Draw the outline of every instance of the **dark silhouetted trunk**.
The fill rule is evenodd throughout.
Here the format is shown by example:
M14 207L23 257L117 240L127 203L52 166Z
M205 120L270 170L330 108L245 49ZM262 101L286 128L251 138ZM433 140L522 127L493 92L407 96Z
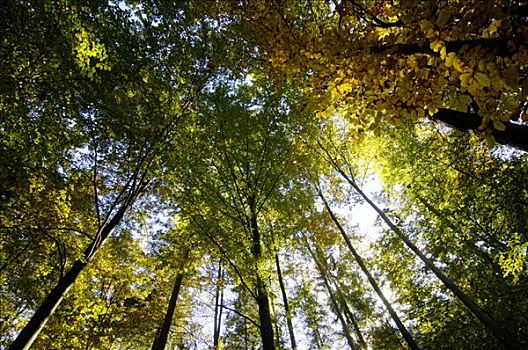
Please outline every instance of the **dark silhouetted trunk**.
M483 120L478 114L462 112L448 109L439 109L431 118L442 122L460 131L465 131L472 130L478 133ZM503 131L492 128L492 134L498 143L509 145L528 152L528 126L517 124L510 122L503 122L505 129Z
M320 275L322 281L326 288L334 311L340 322L342 327L343 333L351 350L355 350L356 348L355 343L352 337L347 323L340 307L337 299L335 293L330 285L326 271L318 256L313 251L307 242L306 246L310 253L315 263Z
M258 310L260 323L260 332L263 346L263 350L275 350L273 324L271 317L270 307L268 294L266 286L259 273L257 267L256 286L256 301L258 306ZM250 201L250 208L251 214L250 221L252 237L252 254L257 262L262 258L262 253L260 233L258 226L255 207L253 201Z
M179 294L184 276L184 269L191 250L187 249L184 254L184 256L178 273L175 279L170 298L166 314L165 315L162 326L160 329L158 334L153 343L152 350L165 350L169 336L171 326L174 315Z
M278 277L280 287L285 310L286 316L287 325L290 338L290 341L292 350L296 350L297 348L291 317L291 312L290 312L288 300L286 292L286 288L284 282L280 265L279 256L277 252L275 255L275 259Z
M223 284L223 273L222 268L221 261L219 261L218 270L217 283L215 297L215 312L214 316L213 345L213 349L218 349L219 343L221 326L221 322L223 307L222 308L223 302L224 291Z
M353 246L348 236L331 209L323 194L319 190L319 196L323 201L326 209L345 241L347 246L354 257L356 261L367 278L372 287L387 309L390 315L396 324L407 344L413 350L419 350L419 348L411 335L406 328L389 302L386 298L366 266L361 256L357 252Z
M83 258L75 261L67 273L61 277L55 286L50 292L12 344L10 345L9 350L24 350L29 349L49 319L66 295L79 275L93 258L95 254L107 239L116 227L121 221L124 215L131 205L135 196L131 196L129 200L125 202L109 221L101 228L90 245L84 251Z

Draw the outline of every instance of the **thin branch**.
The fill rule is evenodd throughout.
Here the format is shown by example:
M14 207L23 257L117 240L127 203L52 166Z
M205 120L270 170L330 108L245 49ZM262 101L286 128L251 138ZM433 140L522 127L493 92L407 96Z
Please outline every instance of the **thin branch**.
M220 307L233 312L240 316L249 321L253 324L258 328L262 327L254 320L248 316L240 312L235 309L229 307L225 305L221 304Z

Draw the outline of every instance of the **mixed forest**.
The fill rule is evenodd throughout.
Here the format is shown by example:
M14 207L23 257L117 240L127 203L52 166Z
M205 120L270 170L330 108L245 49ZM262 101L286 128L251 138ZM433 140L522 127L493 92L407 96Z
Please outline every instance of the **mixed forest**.
M260 0L174 1L152 0L2 0L0 8L0 349L31 349L263 349L528 349L528 3L520 0Z

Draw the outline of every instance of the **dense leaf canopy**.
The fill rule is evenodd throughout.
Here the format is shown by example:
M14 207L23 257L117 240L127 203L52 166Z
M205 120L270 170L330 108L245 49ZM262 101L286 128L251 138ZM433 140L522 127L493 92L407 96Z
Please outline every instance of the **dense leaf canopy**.
M527 113L528 7L523 1L268 0L167 2L163 1L3 1L0 5L0 231L0 349L336 349L528 349L528 119Z

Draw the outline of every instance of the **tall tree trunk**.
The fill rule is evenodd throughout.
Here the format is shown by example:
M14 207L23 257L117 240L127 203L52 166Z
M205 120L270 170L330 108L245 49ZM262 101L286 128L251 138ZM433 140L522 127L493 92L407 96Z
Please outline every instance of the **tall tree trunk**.
M362 258L354 248L348 236L330 207L326 199L320 190L319 195L323 201L326 209L341 235L345 241L347 246L353 255L355 259L371 285L387 309L409 347L413 350L419 350L419 348L411 335L406 328L389 302L386 298L366 266Z
M330 274L327 275L328 280L333 283L335 290L336 298L348 321L348 323L352 325L357 336L360 344L362 348L366 349L368 347L354 316L348 305L347 298L342 291L345 289L341 282L336 278ZM319 259L326 272L329 270L328 265L324 259Z
M345 297L342 292L336 284L336 290L337 298L349 323L353 326L355 332L358 338L361 348L367 349L367 345L365 340L354 316L349 307Z
M268 293L265 282L262 279L258 270L258 266L256 267L257 271L256 282L256 300L258 308L260 323L260 332L263 345L263 350L275 350L273 327L271 316ZM250 200L250 223L252 235L252 254L258 264L258 262L262 257L262 251L260 233L257 221L257 218L254 201Z
M319 145L329 159L327 159L334 168L365 201L372 207L395 234L399 236L402 240L422 261L444 284L468 309L504 346L507 349L520 349L521 347L516 335L509 332L502 327L494 320L468 296L463 292L428 258L412 242L388 217L359 187L355 181L352 174L348 176L324 146L320 142ZM441 109L438 113L447 113ZM321 190L318 195L322 196Z
M105 225L101 227L91 244L84 251L83 258L75 261L67 273L59 279L57 283L44 300L26 325L19 334L13 343L10 345L9 350L24 350L29 349L49 319L66 295L79 275L93 258L95 254L107 239L116 227L121 221L126 212L130 207L135 196L131 196Z
M323 265L320 260L321 260L311 248L308 242L306 242L306 246L309 251L311 256L315 263L320 275L324 285L329 295L332 307L342 326L343 333L351 350L355 350L356 348L355 343L350 333L349 327L347 323L337 300L335 293L330 285L326 271Z
M163 323L153 343L152 350L165 350L169 336L171 326L174 315L179 294L184 276L184 269L190 254L190 249L186 249L186 250L177 275L175 279L170 298L166 314L165 315Z
M468 309L484 326L486 326L493 335L504 344L507 349L518 349L520 345L514 335L506 333L504 328L499 325L494 319L481 308L452 281L428 258L425 255L390 219L359 187L358 185L343 172L342 174L348 182L354 189L378 214L389 227L422 261L443 283Z
M215 297L215 306L213 338L213 349L218 349L219 345L220 334L221 326L221 320L223 308L222 306L223 304L223 273L222 269L221 260L219 261L218 270L217 283Z
M296 350L297 348L291 316L286 290L282 274L278 252L276 252L275 257L276 266L278 278L285 310L286 316L286 320L289 334L290 338L291 348L292 350Z
M269 295L270 301L271 312L273 325L274 327L274 336L276 350L281 348L281 334L278 321L277 314L275 306L275 301L273 293ZM272 285L271 277L268 281L268 285Z

